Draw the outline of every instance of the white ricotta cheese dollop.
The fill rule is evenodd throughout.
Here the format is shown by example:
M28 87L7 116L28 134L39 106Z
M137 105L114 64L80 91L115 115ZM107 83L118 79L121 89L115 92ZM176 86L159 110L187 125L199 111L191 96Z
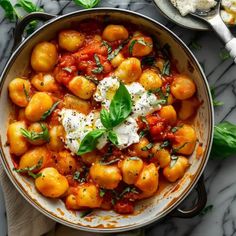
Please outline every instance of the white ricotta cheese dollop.
M178 9L181 14L182 15L184 16L190 13L194 13L197 10L208 10L214 7L217 3L215 0L170 0L173 5Z

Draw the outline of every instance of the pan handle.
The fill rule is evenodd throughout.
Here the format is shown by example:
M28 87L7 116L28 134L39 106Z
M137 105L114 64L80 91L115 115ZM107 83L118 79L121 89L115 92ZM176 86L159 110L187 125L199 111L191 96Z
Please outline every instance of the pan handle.
M15 29L14 36L14 41L13 50L15 50L18 45L24 40L24 31L26 27L30 22L34 20L47 21L52 19L56 17L55 15L50 14L42 12L33 12L35 13L31 13L24 17L17 25Z
M174 217L183 218L191 218L198 215L204 208L206 204L207 200L207 195L204 182L204 178L205 177L201 176L195 188L197 192L198 196L198 199L196 205L191 209L187 210L183 210L178 207L171 213L170 212L170 216Z

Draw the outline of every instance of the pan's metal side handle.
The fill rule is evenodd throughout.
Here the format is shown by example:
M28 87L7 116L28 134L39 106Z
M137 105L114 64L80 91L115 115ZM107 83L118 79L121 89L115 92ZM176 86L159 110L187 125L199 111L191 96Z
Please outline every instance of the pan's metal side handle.
M171 214L170 212L170 216L174 217L183 218L191 218L195 216L199 215L199 214L204 208L206 204L207 200L207 195L204 182L204 178L202 175L198 182L195 188L197 191L198 197L196 205L191 209L187 210L183 210L179 208L179 207L175 209Z
M17 25L15 29L14 36L14 41L13 50L21 43L24 38L23 36L24 32L24 31L26 27L31 21L36 20L45 21L52 20L50 19L57 17L54 15L42 12L33 12L35 13L31 13L24 17Z

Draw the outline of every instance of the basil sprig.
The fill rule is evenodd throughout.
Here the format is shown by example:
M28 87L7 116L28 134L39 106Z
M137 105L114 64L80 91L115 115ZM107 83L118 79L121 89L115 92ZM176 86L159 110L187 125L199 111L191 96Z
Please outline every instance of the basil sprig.
M88 9L91 8L95 7L98 3L99 5L100 0L74 0L74 2L78 5Z
M95 64L96 62L97 68L96 68L91 71L96 74L99 74L103 72L104 67L103 67L97 54L94 54Z
M31 141L40 140L44 140L48 142L50 141L50 137L48 129L46 126L46 125L40 123L40 124L42 131L40 132L30 131L23 128L20 129L22 135L26 138Z
M30 167L20 168L22 169L13 168L13 171L16 171L18 173L27 173L27 174L35 179L41 176L42 174L40 173L36 174L32 172L42 167L43 161L43 157L41 157L37 164Z
M147 42L142 38L138 39L135 39L131 41L129 48L129 54L132 54L134 46L136 43L140 44L144 46L152 47L153 45L151 43Z
M120 82L120 85L113 98L110 105L110 111L108 111L104 109L101 110L100 114L100 118L102 123L105 128L106 129L97 129L90 132L85 136L81 143L78 151L77 154L80 155L84 154L91 151L95 149L98 142L98 140L103 134L107 134L108 139L115 145L118 145L118 139L116 134L112 129L122 123L130 114L132 110L132 102L131 97L127 89L124 84Z
M46 120L47 117L51 115L54 110L55 110L57 106L60 102L61 101L58 101L54 103L50 109L43 113L42 118L41 116L41 120Z

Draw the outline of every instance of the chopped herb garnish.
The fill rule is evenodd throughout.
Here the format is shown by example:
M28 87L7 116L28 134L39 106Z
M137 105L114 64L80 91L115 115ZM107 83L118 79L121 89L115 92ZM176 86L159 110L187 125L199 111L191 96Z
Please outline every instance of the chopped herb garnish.
M161 75L164 75L169 76L170 74L170 64L169 60L168 60L164 63L163 68L161 72Z
M96 77L89 76L85 76L86 79L91 81L92 82L97 85L99 84L99 82Z
M54 103L51 108L42 115L41 120L45 120L47 117L51 115L54 110L60 102L61 101L58 101Z
M40 123L40 124L42 131L40 132L30 131L23 128L20 129L22 135L26 138L31 141L40 140L44 140L48 142L50 141L50 137L48 129L45 124Z
M30 99L30 97L28 91L26 89L25 84L23 84L23 89L25 96L28 102Z
M102 197L105 195L106 191L107 190L103 189L100 188L99 192L99 196Z
M108 43L108 42L103 40L102 42L102 46L106 46L108 54L110 54L112 52L112 48Z
M179 157L178 156L172 155L171 157L170 168L172 168L176 163Z
M16 171L18 173L26 173L30 176L36 179L37 178L41 176L42 175L41 173L35 174L34 175L33 171L38 169L41 168L41 167L43 163L43 156L38 162L37 164L32 166L33 167L27 167L20 169L13 168L13 171Z
M149 144L142 148L141 149L142 151L146 151L150 150L153 146L152 142L151 144L150 142Z
M178 131L179 129L183 127L183 123L182 125L176 126L171 129L171 132L174 133Z
M108 165L113 164L119 161L121 159L113 159L113 160L106 162L101 161L100 163L103 165Z
M98 74L102 73L103 69L104 69L97 54L94 54L94 58L97 66L97 68L93 69L92 72L96 74Z
M130 193L131 192L137 194L139 193L136 189L135 187L131 187L129 186L125 188L119 196L121 199L126 193Z
M65 67L61 69L65 71L66 71L70 73L72 73L72 69L69 67Z
M131 41L129 48L129 53L132 54L134 45L137 43L140 44L144 46L152 47L153 45L151 43L145 42L146 41L142 38L138 39L135 39Z
M107 59L110 61L115 57L117 56L119 52L123 49L124 46L128 43L129 39L125 40L117 47L119 48L117 48L108 55Z
M129 157L128 160L140 160L140 158L135 156L131 157Z
M145 128L147 129L143 129L139 134L140 139L146 136L147 134L148 136L149 130L150 129Z
M90 209L90 210L85 211L81 213L80 217L83 218L87 216L93 212L94 211Z
M79 180L81 172L80 174L80 171L76 171L73 176L74 181L75 180Z
M185 142L185 143L181 145L181 146L177 148L173 148L172 150L172 154L174 154L178 152L180 151L178 150L181 150L184 146L188 144L190 142Z
M207 206L200 212L199 216L203 216L210 212L213 208L213 205L209 205Z
M111 200L112 205L114 206L116 202L116 201L113 197Z

